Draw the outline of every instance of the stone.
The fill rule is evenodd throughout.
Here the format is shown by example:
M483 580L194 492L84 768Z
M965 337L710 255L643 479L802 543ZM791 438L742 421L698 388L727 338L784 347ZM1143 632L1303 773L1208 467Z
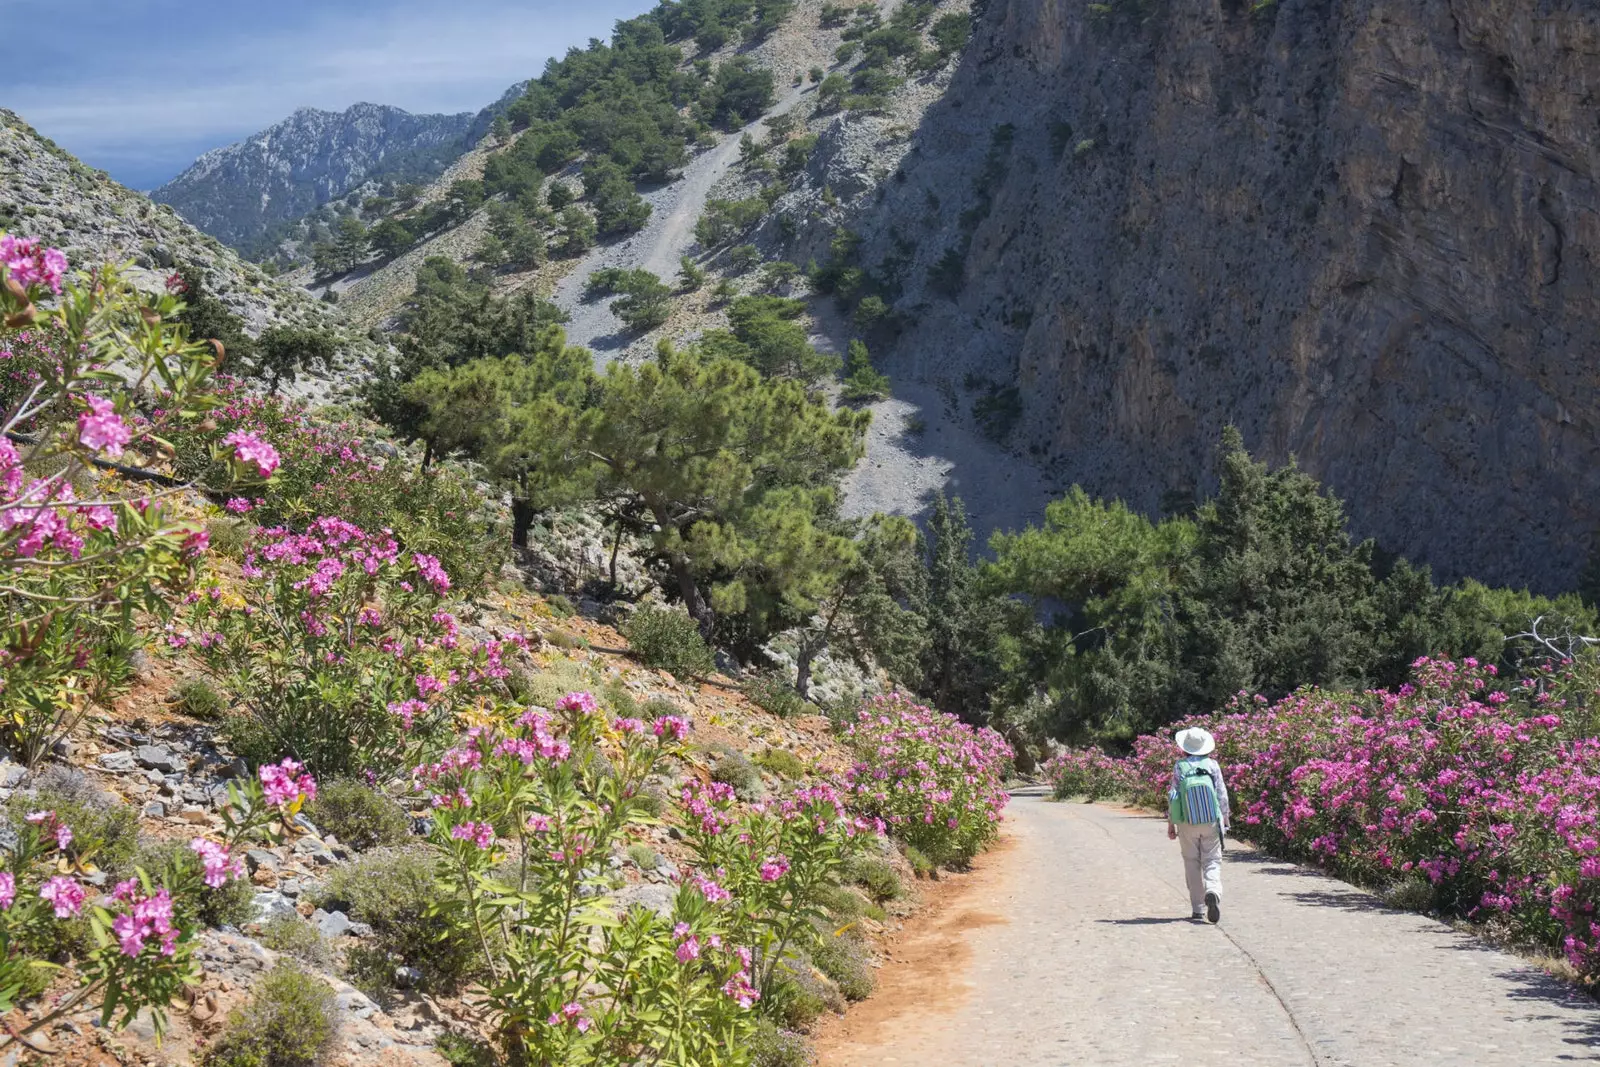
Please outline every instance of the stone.
M160 801L149 801L144 804L141 810L142 817L156 819L161 819L166 817L167 811L167 805Z
M186 822L196 825L208 825L213 821L210 813L197 805L185 805L180 813L180 817Z
M171 774L185 770L188 762L181 757L174 754L162 745L140 745L135 751L134 756L140 766L159 771L165 774Z
M8 759L0 759L0 788L15 789L27 776L26 768Z
M292 916L298 918L299 914L293 903L280 891L257 890L255 894L254 901L256 909L256 921L264 923L276 918Z
M125 751L118 751L104 754L98 758L101 769L117 772L130 772L138 769L138 765L133 754Z
M615 898L620 908L624 910L636 904L643 905L664 918L672 914L677 891L675 886L650 883L640 883L627 886L615 893Z
M245 854L247 864L251 870L264 869L276 872L279 868L279 860L276 854L268 850L262 849L248 849Z
M353 924L345 912L336 910L329 913L318 908L311 916L311 920L324 937L335 938L343 935L349 932Z

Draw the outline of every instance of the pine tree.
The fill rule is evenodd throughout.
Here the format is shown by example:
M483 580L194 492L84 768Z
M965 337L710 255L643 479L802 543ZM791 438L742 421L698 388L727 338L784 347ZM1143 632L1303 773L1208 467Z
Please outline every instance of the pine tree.
M861 340L850 340L848 348L848 353L845 364L845 379L842 392L843 398L848 401L867 402L882 399L889 395L889 378L874 368L866 345Z

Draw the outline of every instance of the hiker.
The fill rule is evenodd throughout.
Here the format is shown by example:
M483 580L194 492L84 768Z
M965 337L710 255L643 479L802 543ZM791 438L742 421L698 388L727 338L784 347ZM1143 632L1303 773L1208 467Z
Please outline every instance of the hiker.
M1229 798L1219 765L1210 756L1215 749L1215 738L1202 728L1190 728L1178 732L1174 739L1183 756L1176 762L1169 797L1168 838L1180 841L1193 920L1205 919L1212 924L1219 922L1221 894L1221 861L1224 835L1229 825Z

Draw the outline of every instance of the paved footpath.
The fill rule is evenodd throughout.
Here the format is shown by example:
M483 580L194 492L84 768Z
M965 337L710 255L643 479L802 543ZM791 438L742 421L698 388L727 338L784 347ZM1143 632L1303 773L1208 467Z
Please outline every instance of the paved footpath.
M1225 858L1223 917L1218 927L1190 922L1179 854L1160 818L1104 806L1016 797L1008 811L1008 842L934 925L943 927L944 945L924 945L919 965L891 965L884 974L887 997L868 1001L822 1040L822 1067L929 1065L948 1067L1115 1067L1175 1063L1198 1067L1501 1067L1600 1062L1600 1007L1519 961L1416 914L1394 912L1344 883L1270 859L1242 844L1230 845ZM917 939L939 936L936 930L911 937L901 953L917 959Z

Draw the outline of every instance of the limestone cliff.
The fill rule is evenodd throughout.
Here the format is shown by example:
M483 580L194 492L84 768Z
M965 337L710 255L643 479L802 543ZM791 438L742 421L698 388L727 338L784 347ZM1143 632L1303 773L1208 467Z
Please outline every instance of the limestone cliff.
M1568 0L1118 0L991 0L948 93L927 113L901 171L858 222L876 253L917 234L917 262L899 304L912 320L890 371L949 381L975 371L1018 384L1023 416L1014 436L1062 478L1155 510L1166 493L1203 488L1221 426L1238 423L1253 451L1276 462L1293 456L1347 499L1357 532L1442 572L1547 589L1570 587L1600 518L1600 377L1595 358L1600 332L1600 192L1595 141L1600 91L1600 8ZM925 270L950 247L966 256L957 300L932 293Z

